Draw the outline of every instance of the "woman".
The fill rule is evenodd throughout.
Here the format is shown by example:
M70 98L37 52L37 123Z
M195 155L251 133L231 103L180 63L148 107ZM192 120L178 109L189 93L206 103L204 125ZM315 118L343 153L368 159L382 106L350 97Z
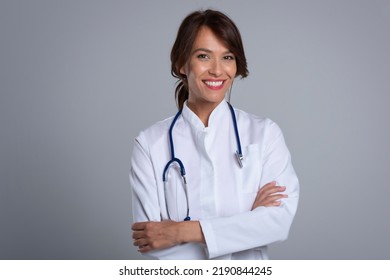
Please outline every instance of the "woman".
M299 186L281 130L275 123L268 119L258 117L233 108L225 99L225 95L230 92L234 79L239 76L243 78L248 75L246 60L240 34L234 23L225 15L217 11L207 10L192 13L185 18L180 27L171 54L172 74L180 80L175 92L179 111L176 116L162 121L141 132L136 139L131 162L130 180L133 190L133 209L134 223L132 227L134 244L140 252L161 259L267 259L267 245L286 239L297 207Z

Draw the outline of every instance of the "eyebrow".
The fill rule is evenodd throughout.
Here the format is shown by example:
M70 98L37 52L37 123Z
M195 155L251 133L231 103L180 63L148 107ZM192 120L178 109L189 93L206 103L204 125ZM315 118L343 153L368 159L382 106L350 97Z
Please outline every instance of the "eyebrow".
M193 49L192 54L193 54L197 52L201 52L212 53L212 51L206 48L198 48L194 50ZM223 53L225 54L234 54L229 50L225 52Z

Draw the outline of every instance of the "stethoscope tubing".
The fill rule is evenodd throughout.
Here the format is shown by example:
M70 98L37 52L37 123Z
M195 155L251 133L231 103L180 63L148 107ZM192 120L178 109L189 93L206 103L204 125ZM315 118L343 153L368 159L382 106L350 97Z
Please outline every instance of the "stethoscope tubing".
M179 165L180 171L184 184L184 190L186 199L187 207L187 214L184 221L188 221L191 220L189 213L189 205L188 192L186 178L186 173L184 165L180 159L175 157L173 137L173 129L176 122L183 110L179 110L172 121L169 130L169 139L171 158L166 165L164 169L162 178L164 183L164 188L165 204L167 212L168 219L171 219L168 208L168 202L166 196L167 191L166 189L167 177L167 173L170 166L175 162ZM237 122L235 114L234 109L228 101L227 103L231 113L235 135L236 140L237 144L237 149L236 154L238 163L241 168L243 167L243 157L240 140Z

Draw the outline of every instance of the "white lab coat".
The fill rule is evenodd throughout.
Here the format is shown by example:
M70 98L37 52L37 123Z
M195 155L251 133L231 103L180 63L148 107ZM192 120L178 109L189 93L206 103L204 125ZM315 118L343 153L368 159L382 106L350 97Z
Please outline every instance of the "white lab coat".
M175 156L181 160L185 166L191 219L200 221L206 244L187 243L166 249L152 251L148 255L160 259L267 259L267 245L286 239L297 208L299 189L299 184L281 131L277 124L268 119L255 116L237 109L235 111L244 159L242 168L240 168L235 156L237 145L231 114L227 103L223 100L210 115L208 127L205 127L198 117L184 104L183 110L173 129L173 137ZM133 191L132 205L134 222L147 221L159 221L168 217L165 202L164 185L162 178L164 167L171 158L168 132L173 118L168 118L141 132L135 141L131 162L130 181ZM186 203L180 172L171 167L168 174L167 197L170 217L174 220L182 220L185 216ZM278 207L259 207L251 211L251 207L255 199L259 187L275 180L279 185L287 187L288 198L282 200L282 205Z

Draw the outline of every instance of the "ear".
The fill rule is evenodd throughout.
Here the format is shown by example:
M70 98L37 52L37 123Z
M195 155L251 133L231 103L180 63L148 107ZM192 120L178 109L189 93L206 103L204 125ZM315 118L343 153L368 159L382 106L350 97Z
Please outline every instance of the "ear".
M185 66L182 66L179 71L180 73L181 74L186 75L185 68Z

